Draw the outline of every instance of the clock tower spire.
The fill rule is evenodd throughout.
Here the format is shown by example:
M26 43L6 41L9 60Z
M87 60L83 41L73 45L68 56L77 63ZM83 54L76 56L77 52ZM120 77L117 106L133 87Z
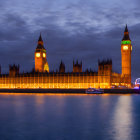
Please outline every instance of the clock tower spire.
M131 56L132 48L131 41L129 36L129 32L127 26L128 25L126 25L123 38L121 44L121 54L122 58L121 56L122 60L121 58L122 64L122 76L124 76L126 78L128 79L126 80L128 83L128 87L131 86Z

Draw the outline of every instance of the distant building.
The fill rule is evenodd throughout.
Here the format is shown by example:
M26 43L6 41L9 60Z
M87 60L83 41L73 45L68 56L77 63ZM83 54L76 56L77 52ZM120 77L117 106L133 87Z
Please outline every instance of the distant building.
M127 26L127 24L124 32L124 36L121 43L122 68L122 72L121 74L113 72L112 69L112 60L110 59L99 61L98 62L98 70L97 72L90 70L86 70L84 73L82 70L82 62L79 63L77 59L76 64L73 60L73 71L71 72L65 72L65 64L61 61L59 68L59 72L49 72L49 67L46 56L46 49L44 48L43 41L41 35L40 36L38 42L38 44L35 51L35 68L32 72L28 73L19 73L19 65L17 66L15 65L9 66L9 74L1 74L0 77L0 88L46 88L53 89L51 88L59 89L57 88L64 89L62 88L69 89L85 89L90 87L99 88L110 88L114 86L116 87L119 86L131 87L131 57L132 47Z

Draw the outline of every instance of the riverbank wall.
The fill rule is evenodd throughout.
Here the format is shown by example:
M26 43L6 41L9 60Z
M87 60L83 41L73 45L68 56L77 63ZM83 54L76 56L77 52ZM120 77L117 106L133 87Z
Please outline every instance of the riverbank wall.
M81 94L85 94L85 90L87 89L0 89L0 93L45 93L43 94L47 93L45 94L50 93L63 93L67 94L68 92L68 94L73 93L77 94L77 93ZM140 90L138 89L104 89L104 93L111 94L140 94Z

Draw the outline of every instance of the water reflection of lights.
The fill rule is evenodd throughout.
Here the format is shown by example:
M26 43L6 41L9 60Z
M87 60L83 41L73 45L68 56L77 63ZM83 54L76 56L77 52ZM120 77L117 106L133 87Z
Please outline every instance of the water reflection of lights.
M42 96L37 96L39 95L35 96L36 102L38 105L44 104L44 97Z
M120 96L118 100L118 103L117 103L113 117L113 128L115 132L115 139L118 140L131 140L131 131L133 122L132 115L132 107L131 109L132 105L131 96Z

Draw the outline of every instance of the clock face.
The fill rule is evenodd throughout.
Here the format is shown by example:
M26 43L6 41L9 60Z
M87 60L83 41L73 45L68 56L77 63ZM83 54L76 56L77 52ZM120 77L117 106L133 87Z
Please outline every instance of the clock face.
M43 58L47 57L46 56L45 52L44 54L43 52Z
M124 47L123 45L123 50L128 50L128 46L126 44Z
M36 57L40 57L40 53L36 53Z

